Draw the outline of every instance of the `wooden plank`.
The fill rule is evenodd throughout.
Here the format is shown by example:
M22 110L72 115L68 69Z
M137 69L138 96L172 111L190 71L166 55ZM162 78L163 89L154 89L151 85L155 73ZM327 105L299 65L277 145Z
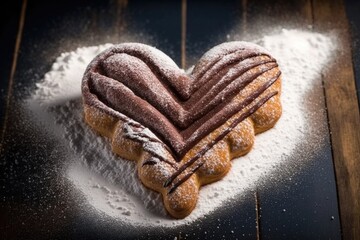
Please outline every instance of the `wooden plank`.
M346 0L344 1L345 5L346 13L348 20L350 24L350 32L352 40L352 51L354 70L355 77L356 83L358 102L358 103L360 107L360 46L359 42L360 38L360 17L359 13L360 5L360 1L354 0Z
M296 28L309 29L309 27L312 23L311 0L290 1L278 0L269 1L263 0L259 0L255 1L247 1L247 24L246 29L247 35L254 35L256 36L274 32L274 30L280 30L284 27L289 28Z
M331 147L329 143L312 157L310 164L301 168L297 166L287 165L290 169L297 169L290 173L281 177L275 176L269 179L265 186L260 186L258 190L257 199L259 204L260 228L260 239L282 239L286 238L313 239L335 239L340 236L340 228L338 214L336 188L334 172L332 162ZM247 35L252 38L255 36L262 37L267 34L271 34L284 28L291 29L300 29L310 31L313 23L312 14L312 5L310 0L296 1L274 0L276 1L249 1L247 5L248 9L247 14ZM314 97L317 103L319 98L324 98L319 79L318 88L314 89ZM313 111L318 111L319 106L326 108L320 104ZM329 136L325 133L324 139L329 139ZM277 184L272 184L268 181L280 182ZM326 119L322 124L326 125Z
M360 191L360 119L351 54L349 30L343 3L339 0L313 0L314 12L314 26L316 30L323 31L336 31L339 47L336 58L333 59L333 64L338 67L328 69L323 76L324 86L326 98L334 161L336 173L341 220L343 239L360 239L360 200L359 202Z
M230 40L227 35L232 32L236 26L243 24L242 20L243 18L242 6L240 0L228 0L220 3L217 1L206 1L206 5L204 1L187 1L187 21L187 37L186 50L188 54L186 61L186 67L190 67L195 64L202 55L208 50L216 45ZM241 35L241 32L237 33Z
M128 5L125 14L128 20L129 32L133 34L142 34L134 37L136 41L141 41L145 43L156 47L171 57L178 66L181 66L181 13L182 5L181 0L175 1L158 0L152 1L133 0L128 2Z

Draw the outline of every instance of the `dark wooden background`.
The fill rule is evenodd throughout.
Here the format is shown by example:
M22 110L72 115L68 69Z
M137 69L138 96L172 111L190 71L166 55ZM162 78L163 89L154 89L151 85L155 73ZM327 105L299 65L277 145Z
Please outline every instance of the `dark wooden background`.
M359 107L357 94L360 86L359 2L347 0L343 2L339 0L259 1L234 0L224 1L187 1L186 6L186 32L183 27L184 1L142 1L136 0L122 1L63 1L59 2L18 0L10 3L1 2L0 57L1 74L0 89L0 122L1 126L0 167L0 239L110 239L114 238L131 239L235 239L359 239L360 233L359 173L360 167ZM124 34L128 30L141 32L147 36L147 40L168 54L180 65L191 65L203 52L216 44L227 40L224 33L236 25L240 25L239 34L256 35L258 23L262 28L287 27L307 29L310 24L313 31L326 31L334 29L341 33L339 41L344 51L334 59L337 67L323 74L323 78L329 125L328 145L317 154L308 166L279 181L276 186L269 189L260 187L256 192L248 192L244 198L233 206L219 210L206 219L201 219L192 225L168 230L159 228L153 229L139 229L115 225L106 217L94 219L71 190L69 184L61 178L64 157L63 148L56 141L45 136L38 128L22 118L21 102L35 87L35 83L49 70L52 63L61 52L72 51L78 47L125 41ZM142 41L142 36L135 36L135 40ZM192 58L186 56L185 52L191 52Z

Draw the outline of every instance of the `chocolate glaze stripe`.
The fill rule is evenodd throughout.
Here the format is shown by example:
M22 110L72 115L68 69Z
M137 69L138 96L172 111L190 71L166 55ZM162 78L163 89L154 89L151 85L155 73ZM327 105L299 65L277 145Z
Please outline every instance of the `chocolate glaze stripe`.
M105 104L101 102L101 104L104 104L105 109L104 109L109 115L114 116L124 123L128 124L129 126L137 129L144 130L145 128L142 124L138 123L124 115L111 109L106 109L109 107L105 105ZM164 143L160 140L155 138L151 138L151 137L144 134L144 135L139 136L145 138L152 142L156 142L162 145L172 156L175 160L175 156L173 154L172 150ZM159 155L155 152L150 152L155 156L159 158L160 160L165 162L172 166L173 168L178 169L178 166L172 162L171 162ZM139 141L141 140L135 138L128 135L125 135L124 137L138 142L142 144L146 142L147 141Z
M137 136L142 137L140 138L145 138L150 142L158 143L167 150L168 153L172 155L171 156L175 159L176 159L176 157L173 152L165 143L160 140L156 138L151 137L143 133L139 132L138 134L137 132Z
M132 140L141 144L144 144L148 142L153 142L161 144L163 148L164 147L171 155L172 151L168 148L168 146L164 144L164 143L157 139L149 136L140 132L136 132L135 135L135 136L130 135L125 133L124 137L128 139ZM155 151L152 151L152 150L145 147L143 149L149 152L161 161L166 163L170 165L175 169L178 169L178 166L174 163L170 161L166 158L163 156L162 156ZM141 127L141 129L146 129L143 127ZM136 125L138 125L137 122Z
M124 97L128 96L130 102L134 101L134 97L137 97L131 90L121 83L116 81L115 80L114 84L112 79L100 74L92 73L88 83L91 87L91 93L95 94L100 101L102 101L107 105L109 105L109 101L114 98L108 98L103 95L108 93L108 88L110 87L117 86L122 93ZM231 89L227 89L226 92L234 92L226 96L216 97L216 102L212 101L210 102L211 106L206 108L208 110L216 105L220 102L226 102L225 99L228 100L227 97L233 97L235 92ZM253 75L248 76L246 75L249 79L237 79L237 82L241 80L247 83L253 80L262 73L273 68L278 66L275 62L274 65L270 66L266 69L261 70ZM120 109L116 109L118 105L123 108L127 106L128 104L115 104L115 101L112 105L113 105L115 109L123 113L124 111ZM133 108L129 108L124 112L130 117L132 117L139 122L134 116L129 115L131 114L130 110L133 110ZM235 88L238 93L244 85L240 83L232 88ZM140 99L135 101L141 101L145 104L149 103L140 97L137 98ZM206 112L201 111L201 115L197 114L196 117L198 118ZM189 112L187 116L191 117L191 114L196 110ZM198 104L197 108L204 108L204 106L199 106ZM187 118L193 121L195 118ZM116 103L120 100L115 98ZM150 105L156 109L157 106ZM207 105L205 101L202 105ZM139 108L142 106L138 104Z
M189 125L185 131L192 125L196 124L196 120L200 119L200 125L202 125L208 118L201 119L203 117L207 114L215 109L219 111L238 94L249 84L255 80L258 77L266 72L278 67L277 63L269 62L254 64L256 66L250 66L244 70L244 72L239 74L239 76L235 76L233 80L227 85L227 88L221 89L217 89L217 94L215 95L206 96L199 101L200 104L197 104L196 108L191 111L196 113L190 115L189 121L190 120L188 124L193 123ZM250 70L254 67L260 66L261 65L266 65L254 74L244 75ZM199 111L195 112L195 109L202 109ZM226 118L227 116L223 116Z
M182 178L178 181L168 190L168 194L170 194L175 191L178 187L186 181L205 163L205 161L200 162L202 163L197 164L193 170L189 172Z
M148 65L152 71L158 73L160 77L159 79L173 91L180 99L185 100L190 97L189 87L191 83L191 79L187 78L183 73L169 57L160 51L154 48L147 45L136 43L125 43L114 47L110 50L104 53L102 57L98 59L100 63L104 61L109 57L115 54L119 54L124 53L129 55L140 59ZM171 67L171 71L162 71L164 63L164 61L173 63L171 66L167 64L167 67Z
M161 161L166 163L173 167L174 169L178 169L177 165L174 163L170 161L164 157L160 155L155 151L153 151L149 149L143 149L147 151L153 155ZM135 137L126 136L126 138L127 138L134 141L139 142L141 144L145 143L146 141L140 139Z
M207 122L211 119L212 122L217 121L209 113L215 113L217 118L224 122L230 117L227 112L229 107L225 107L223 111L221 106L225 106L231 100L229 96L238 89L239 80L232 79L238 71L246 66L240 64L238 68L232 68L227 65L232 57L228 57L227 53L235 49L238 51L247 45L243 43L235 42L223 44L219 47L215 47L215 52L211 50L202 57L199 62L199 71L208 70L209 64L219 61L219 64L214 64L214 70L223 63L226 71L229 67L229 74L223 75L227 82L231 78L229 85L215 97L212 107L207 110L207 116L201 117L192 124L192 128L185 133L174 126L172 122L163 115L162 111L153 106L143 99L137 96L129 89L124 85L112 79L102 75L98 71L103 61L110 56L120 52L129 53L135 53L142 56L159 67L158 71L167 76L174 76L174 79L168 81L177 81L176 77L183 75L172 61L162 53L157 57L158 51L150 47L146 47L140 44L125 44L114 48L98 56L89 66L84 76L83 85L84 102L91 106L98 106L107 105L107 108L114 112L118 112L131 118L148 128L172 150L170 152L177 156L177 160L181 160L180 152L185 152L184 148L194 145L200 140L195 137L198 133L210 133L214 128ZM259 47L255 47L250 44L248 52L258 52L260 57L265 51ZM210 104L206 101L201 101L197 111L202 111L204 107ZM187 80L181 79L180 83L174 83L180 85L192 84ZM250 72L253 74L259 72L264 67L260 67ZM199 114L195 111L190 111L188 116ZM253 77L245 74L244 80ZM228 60L219 60L221 56ZM217 112L211 112L213 106ZM263 60L261 57L255 61ZM233 102L228 105L234 106ZM277 66L275 62L272 67ZM161 65L162 60L166 61ZM266 63L269 68L270 63ZM116 65L113 70L116 71ZM215 83L220 85L223 83ZM205 125L208 127L201 127Z
M106 76L114 81L119 82L129 89L137 96L143 99L160 110L165 116L180 125L179 119L183 112L181 102L174 91L169 88L169 83L161 79L161 73L156 72L152 67L148 65L141 59L125 53L110 56L102 63L103 73L97 73Z
M138 128L143 130L144 129L146 128L141 124L133 121L130 122L128 119L126 121L128 125Z
M133 93L160 111L162 115L171 121L174 125L174 126L182 129L187 127L196 120L200 118L220 102L226 102L228 98L232 98L235 93L231 94L225 94L220 99L218 95L222 90L233 92L231 89L225 89L228 85L235 81L240 81L250 82L254 77L249 77L249 79L237 79L244 74L247 76L247 71L260 65L273 63L274 68L277 64L271 59L262 59L257 58L255 59L247 58L248 61L237 62L237 68L230 67L230 69L237 69L237 70L228 75L229 67L224 68L225 74L216 75L210 80L206 86L202 87L200 91L201 95L193 96L186 102L184 108L181 103L177 103L174 99L170 99L167 97L162 97L151 90L145 92L146 86L146 81L151 81L150 79L144 78L134 74L134 79L130 80L121 80L126 78L125 76L121 77L117 71L115 74L108 72L108 76L104 75L100 75L97 77L95 73L93 75L94 78L99 78L101 77L110 79L116 79L125 86L122 88L128 88ZM188 110L185 110L187 102L191 104L192 108ZM160 82L157 78L154 82L158 83ZM210 83L211 90L207 89ZM105 89L99 92L103 94L102 92L107 90ZM167 94L166 90L162 95ZM112 65L117 65L112 61ZM218 77L222 78L219 81ZM117 64L121 67L123 65Z
M251 115L271 98L277 94L279 93L276 91L266 95L265 97L261 98L261 100L247 111L239 116L238 118L234 120L230 126L219 135L212 141L206 145L191 159L187 162L189 166L201 157L218 142L222 140L227 134L241 122L245 119ZM204 163L205 162L200 162L202 163L197 164L193 169L182 178L178 181L172 185L168 192L168 194L170 194L175 191L178 187L192 176ZM169 178L164 184L164 188L165 187L169 186L174 179ZM176 173L184 168L180 166L180 168Z
M252 58L264 56L268 56L269 60L276 62L274 61L277 61L270 56L269 55L244 49L241 49L227 54L218 59L212 63L210 65L202 74L194 79L194 82L191 89L191 92L194 93L199 90L203 88L203 85L208 83L212 76L217 74L217 73L221 72L222 69L227 67L227 66L241 62L247 59ZM213 84L209 84L210 86Z
M145 160L142 165L142 167L146 166L147 165L153 166L153 165L157 164L157 161L156 161L151 158L146 160Z
M113 81L113 80L102 75L96 75L95 77L89 78L89 81L95 83L93 89L91 90L91 94L95 94L99 100L110 108L127 116L138 122L148 128L162 140L174 149L176 149L176 145L181 144L183 138L171 122L165 117L154 107L141 98L135 95L121 83Z
M181 74L180 68L176 73L170 74L172 76L166 76L170 73L162 71L162 64L158 60L154 60L155 53L154 48L141 44L137 44L131 43L135 46L127 47L123 45L130 45L128 44L122 44L121 47L115 47L111 50L105 52L102 57L99 57L98 62L100 62L99 66L97 66L96 71L102 72L101 63L102 62L106 61L106 59L116 54L126 54L133 57L137 58L144 62L158 78L164 85L169 87L172 92L182 101L186 100L190 97L193 92L204 84L197 84L198 81L202 82L204 80L198 77L192 79L188 78L185 74ZM207 70L211 70L210 68L223 59L232 54L236 53L240 54L236 58L230 59L230 62L234 62L243 59L256 56L267 56L272 59L272 57L259 49L252 49L238 48L225 54L220 57L209 66ZM168 58L166 55L161 52L162 56ZM195 83L199 87L192 87ZM221 65L228 64L228 61Z
M199 63L195 66L192 72L192 75L195 75L195 79L197 79L201 80L207 71L219 62L222 58L221 56L216 59L214 59L214 61L210 63L209 62L207 67L200 70L201 71L196 71L199 64ZM244 50L244 48L239 48L241 49L236 49L226 53L226 55L229 55L234 53L240 51ZM196 83L192 90L195 91L201 86L200 84L196 85ZM196 72L198 73L196 75L195 71Z
M206 133L208 133L226 121L228 117L230 117L232 114L227 113L225 117L224 114L220 114L216 117L214 118L211 114L210 118L212 122L217 121L219 121L217 126L213 127L215 126L212 124L206 124L206 122L210 119L202 119L202 123L198 126L202 126L204 124L208 127L201 127L200 131L197 138L194 139L186 142L186 138L183 146L179 151L174 150L174 155L177 156L175 160L180 161L183 156L182 154L183 154L200 140L202 136L206 135ZM167 132L167 137L162 136L162 134L156 131L156 125L152 124L155 129L150 128L154 132L159 134L157 136L161 138L161 140L167 143L171 143L167 146L171 147L172 150L177 148L172 148L173 146L171 141L175 141L176 143L176 139L174 139L174 135L169 132ZM105 85L103 84L107 84L105 80L100 80L96 86L101 88L104 89ZM112 87L110 90L116 90L115 85L114 86L111 79L109 79L110 83ZM267 68L263 71L266 72L265 70L270 70L276 66L274 65L271 67ZM122 106L127 107L126 102L128 101L124 101L124 104L120 104L120 106ZM180 134L182 133L177 133L181 139L183 138ZM241 91L239 90L238 90L236 86L234 91ZM163 121L168 121L166 118L163 118ZM145 122L139 122L145 125L147 123ZM99 77L105 78L107 78L106 77L102 75ZM122 101L125 99L121 98L122 99L115 98ZM168 122L169 126L173 125L169 122ZM116 107L112 107L116 110L117 110ZM144 100L138 99L142 102ZM166 127L165 129L161 129L165 131L166 131ZM98 98L101 97L98 94ZM106 104L106 101L102 103ZM194 129L195 132L198 129ZM258 72L255 76L257 77ZM118 84L122 84L117 82L116 82ZM139 120L135 118L135 120L137 120L138 121ZM278 72L279 76L280 72ZM105 95L104 98L106 99ZM159 115L161 116L160 112ZM183 149L186 148L186 150ZM117 95L112 95L115 96ZM145 113L144 111L143 114ZM154 123L156 122L151 122ZM177 132L172 132L175 133Z
M259 55L267 55L271 58L270 54L264 49L255 44L244 42L228 42L219 45L211 49L204 54L200 59L194 68L192 74L196 80L202 78L205 73L217 63L222 59L229 55L231 55L238 51L249 51Z
M242 111L243 109L249 105L267 89L279 78L280 74L278 74L273 78L268 81L260 87L249 96L246 98L229 113L232 113L232 116L238 112ZM173 173L165 183L167 187L178 175L188 167L194 163L197 159L198 158L193 158L181 166L177 172ZM186 153L188 153L186 152L194 146L189 146L188 148L184 148L184 152L181 153L183 157ZM212 123L211 126L216 126L218 127L222 125L222 124L219 125L220 121L216 124ZM202 134L201 139L206 135L207 134Z
M211 99L215 95L220 92L224 89L230 84L242 75L253 68L257 67L261 65L271 63L271 62L276 63L276 61L270 58L264 59L259 59L262 56L251 57L240 60L242 61L237 61L233 63L230 63L212 74L210 79L205 83L201 87L199 90L195 91L189 100L183 103L185 110L192 111L198 107L194 103L201 101L207 101L204 99ZM237 70L234 74L234 68L237 68Z
M226 120L250 104L258 97L267 89L279 79L281 72L278 72L275 76L266 82L255 91L247 97L241 102L233 105L230 109L226 109L220 114L220 118L210 112L210 115L214 117L201 124L193 133L197 132L195 140L190 142L183 148L182 152L179 152L179 157L182 158L186 153L190 149L204 137L208 134L207 129L212 129L211 132L226 122L222 116L226 116ZM221 105L217 107L222 107Z
M156 164L157 164L157 162L153 160L148 160L144 162L143 161L142 167L147 166L152 166Z
M153 142L158 143L168 151L171 151L169 147L164 143L160 140L156 138L151 137L143 133L138 133L139 138L140 137L147 138L149 142Z
M108 78L113 79L123 84L137 96L145 100L150 104L158 109L165 116L173 122L179 128L183 129L206 113L206 111L195 111L201 108L201 102L207 102L213 98L228 85L238 77L247 71L253 68L266 63L275 62L275 60L268 57L260 59L266 55L258 55L251 52L239 52L242 54L226 61L221 60L220 68L217 66L214 73L211 69L205 78L206 81L197 92L192 95L186 102L180 102L160 78L158 73L154 72L143 60L124 53L116 55L109 56L102 65L103 73L98 72L97 74L103 75ZM154 89L159 89L164 90L163 94L159 95ZM138 74L139 70L149 77L146 78ZM196 116L188 113L199 112ZM136 64L137 68L131 67ZM117 68L122 70L113 70ZM146 91L143 89L149 89Z
M138 123L119 112L115 111L107 106L107 105L99 100L95 95L91 95L91 98L96 98L98 102L97 101L98 105L100 103L101 104L101 108L104 108L104 111L108 114L115 117L124 123L128 124L130 127L142 130L146 129L145 128L142 124ZM148 140L152 142L156 142L162 145L173 157L175 160L175 156L173 155L173 151L163 142L161 140L154 138L149 137L151 136L144 135L140 137L148 138ZM176 165L170 162L169 164L172 165L175 169L179 168ZM129 135L125 135L126 138L130 139ZM161 156L158 158L163 159ZM135 141L137 140L133 139L131 139ZM145 141L144 142L140 142L140 143L144 143Z

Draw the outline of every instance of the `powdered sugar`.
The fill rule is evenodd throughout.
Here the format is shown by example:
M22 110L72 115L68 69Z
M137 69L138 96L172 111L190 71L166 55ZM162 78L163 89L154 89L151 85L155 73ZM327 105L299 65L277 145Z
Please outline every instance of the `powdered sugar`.
M146 151L164 159L166 159L167 154L165 149L160 140L147 128L142 128L137 131L136 132L133 126L131 126L131 122L127 122L123 124L124 133L124 137L138 141L142 143L142 146ZM157 141L150 141L150 139L153 139Z
M310 93L322 96L321 81L321 71L329 61L334 45L330 37L322 34L293 30L284 30L279 33L263 37L259 43L271 52L278 62L282 71L282 94L283 114L276 126L272 129L262 134L256 136L254 148L250 153L243 157L233 160L230 172L220 181L201 188L197 206L190 216L182 220L173 220L167 216L163 207L160 194L153 192L142 185L136 174L136 167L133 162L121 159L112 153L109 141L95 134L83 120L80 86L83 72L92 58L110 45L105 45L94 47L80 48L73 52L62 54L55 62L50 72L45 75L43 80L37 84L37 89L28 102L28 106L37 113L40 120L50 122L49 119L55 119L56 125L49 124L50 133L56 128L59 135L59 141L69 142L70 152L75 160L74 164L68 167L68 177L73 183L75 188L85 196L87 200L95 209L112 217L122 223L144 226L168 226L181 225L195 220L209 214L216 209L221 207L224 202L234 197L239 198L243 192L256 186L259 179L265 177L274 170L285 166L295 151L298 145L304 142L308 142L307 151L311 152L316 150L323 141L323 131L326 121L323 102L322 98L310 103L306 100ZM318 111L308 112L312 107L308 104L316 104ZM298 160L306 163L306 158ZM149 144L149 148L158 148Z

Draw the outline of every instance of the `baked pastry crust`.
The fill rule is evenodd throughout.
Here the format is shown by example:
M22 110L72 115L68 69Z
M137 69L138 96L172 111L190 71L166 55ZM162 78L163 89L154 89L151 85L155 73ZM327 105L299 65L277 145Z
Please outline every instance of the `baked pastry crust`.
M136 161L138 174L143 184L149 188L162 194L164 205L169 214L175 218L184 218L195 208L200 187L219 180L225 176L231 167L231 160L249 152L254 144L255 135L273 127L281 115L280 93L281 89L281 73L275 59L264 49L254 44L243 42L229 42L217 46L205 53L189 76L180 70L172 60L155 48L140 43L126 43L115 46L98 55L89 65L84 75L82 86L85 121L97 132L110 139L113 152L126 159Z

